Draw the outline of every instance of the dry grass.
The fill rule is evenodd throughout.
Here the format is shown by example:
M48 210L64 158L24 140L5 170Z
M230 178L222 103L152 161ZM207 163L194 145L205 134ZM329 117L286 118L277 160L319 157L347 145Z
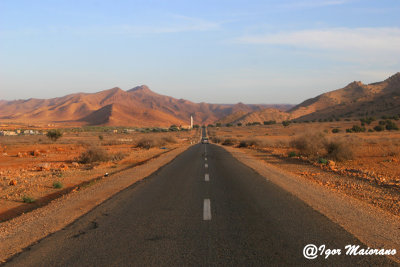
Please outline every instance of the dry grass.
M85 164L90 163L101 162L105 162L111 160L111 155L105 150L99 147L91 147L85 151L79 156L78 161L81 163Z
M172 136L166 135L168 136L162 136L144 137L139 140L136 144L135 147L139 148L143 148L148 149L155 147L159 147L164 146L170 143L177 143L177 139Z
M313 158L317 158L326 154L326 150L327 140L324 134L320 133L307 133L297 137L293 138L290 142L289 145L294 148L296 148L299 152L301 154L305 156Z

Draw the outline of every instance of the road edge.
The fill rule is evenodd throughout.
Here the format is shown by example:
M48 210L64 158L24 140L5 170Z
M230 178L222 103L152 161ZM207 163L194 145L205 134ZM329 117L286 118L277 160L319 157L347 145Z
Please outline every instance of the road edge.
M21 252L25 248L72 223L77 219L124 189L142 180L172 161L193 145L187 145L163 154L156 158L151 160L145 164L134 167L103 179L99 182L83 190L75 191L51 202L47 205L10 220L0 223L0 263L4 262L9 258L16 254Z

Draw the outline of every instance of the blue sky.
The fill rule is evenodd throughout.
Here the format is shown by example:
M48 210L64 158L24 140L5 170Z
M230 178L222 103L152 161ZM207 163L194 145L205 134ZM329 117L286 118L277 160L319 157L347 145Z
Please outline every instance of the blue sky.
M400 70L400 1L396 0L275 0L271 1L207 0L200 1L150 0L143 1L57 0L0 0L0 99L50 98L78 92L95 92L117 86L125 90L144 83L156 92L197 102L224 103L297 103L321 93L343 87L356 79L368 83L383 80Z

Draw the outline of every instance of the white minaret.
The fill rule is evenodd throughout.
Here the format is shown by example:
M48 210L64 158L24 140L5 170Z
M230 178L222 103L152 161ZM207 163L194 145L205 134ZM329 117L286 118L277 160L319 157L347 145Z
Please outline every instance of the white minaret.
M191 120L190 129L193 129L193 117L191 115Z

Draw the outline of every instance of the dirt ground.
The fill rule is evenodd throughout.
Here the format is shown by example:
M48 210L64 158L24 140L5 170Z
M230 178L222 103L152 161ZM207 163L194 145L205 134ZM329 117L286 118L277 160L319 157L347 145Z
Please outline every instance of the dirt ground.
M87 186L90 181L103 176L107 173L112 174L171 150L199 140L199 130L188 131L153 133L145 133L135 132L131 133L93 132L65 132L59 140L53 142L43 135L0 136L0 222L9 219L21 212L21 207L31 200L38 202L48 201L70 190L76 190L76 185ZM112 159L105 162L88 163L84 164L80 162L80 154L92 147L96 147L106 151ZM168 141L150 148L138 148L137 144L141 139L152 140L159 140L164 138Z
M335 191L341 192L379 207L396 215L400 215L400 131L371 132L359 133L348 133L344 130L360 123L355 121L347 122L304 123L296 123L284 128L282 124L273 125L209 128L209 134L215 142L224 143L228 138L232 141L225 144L238 148L241 141L256 140L256 144L246 147L242 147L243 151L285 170ZM294 147L291 141L301 136L305 136L312 133L321 133L328 140L339 141L343 143L353 155L352 159L339 161L326 158L326 162L321 163L320 159L303 156L299 150ZM334 128L340 129L340 133L331 133ZM368 127L373 128L377 122Z

